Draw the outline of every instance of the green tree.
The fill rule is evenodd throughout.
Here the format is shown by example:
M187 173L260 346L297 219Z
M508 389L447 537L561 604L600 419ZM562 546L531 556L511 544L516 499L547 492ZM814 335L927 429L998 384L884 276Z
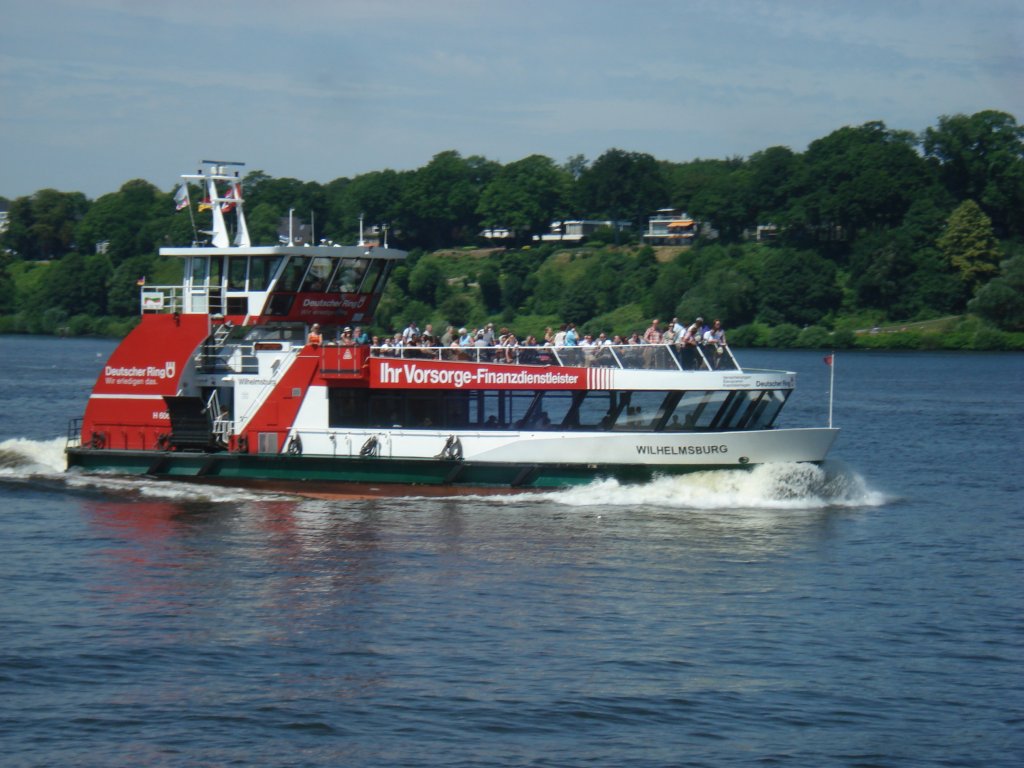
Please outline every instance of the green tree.
M52 189L41 189L31 196L17 198L10 205L8 212L8 228L0 238L0 244L21 258L30 260L59 258L75 247L75 226L89 208L89 201L80 193L65 193Z
M747 168L739 167L726 174L717 176L693 196L691 213L701 219L709 222L718 230L720 238L725 242L736 242L741 239L746 229L751 228L757 223L751 187L752 178Z
M110 261L105 255L99 254L86 256L73 252L63 257L51 266L43 296L44 300L43 306L53 309L61 309L69 315L77 314L102 315L107 313L107 283L112 271Z
M497 164L476 156L464 158L456 151L452 150L436 154L427 165L417 170L403 188L402 214L397 224L402 233L403 241L422 247L432 249L471 241L479 230L479 217L477 210L482 191L499 169Z
M8 270L12 260L10 256L0 250L0 315L9 314L13 313L16 309L16 283Z
M662 175L665 180L671 206L695 213L699 195L705 190L715 186L737 169L742 168L742 161L736 157L726 160L700 159L685 163L661 163ZM656 207L662 207L663 202Z
M968 305L970 311L983 317L1002 329L1009 331L1024 331L1024 256L1018 255L1002 262L1000 274L982 287Z
M281 218L281 213L273 204L263 203L246 208L246 220L251 242L255 245L279 245L278 234Z
M752 154L746 164L748 176L748 193L750 197L750 204L757 218L755 224L780 223L788 207L790 197L801 177L803 162L802 157L787 147L775 146Z
M439 293L442 300L443 294L442 288L445 284L445 276L437 259L432 256L425 256L417 261L409 274L409 285L408 290L411 297L429 304L438 303Z
M838 308L842 295L836 283L836 269L833 263L811 251L786 248L769 248L765 256L758 290L760 297L759 318L770 324L782 321L803 326L817 323L827 314Z
M925 156L938 166L940 180L957 200L974 199L991 218L997 232L1004 236L1024 236L1024 130L1010 114L988 109L970 116L961 114L940 117L938 127L925 129L922 140Z
M144 254L128 258L113 269L110 276L107 303L107 312L112 315L125 316L137 316L140 311L140 289L138 283L138 279L152 274L158 257L148 254Z
M992 228L991 220L973 200L965 200L950 215L945 229L936 241L938 246L958 272L970 295L977 287L995 274L1002 254Z
M555 269L545 269L537 274L532 284L532 304L534 313L544 315L558 313L565 289L565 282L562 273Z
M577 182L589 166L589 162L583 154L576 154L569 157L561 167L569 176L573 182Z
M305 182L292 178L273 178L259 169L246 174L242 182L247 224L251 241L255 244L278 244L278 231L281 219L286 218L292 210L295 219L309 223L312 227L314 240L319 241L327 236L328 214L327 195L323 186L315 182Z
M365 226L389 227L389 245L398 242L402 235L393 226L402 219L402 200L405 186L412 177L414 172L398 172L391 169L363 174L352 179L338 179L327 185L328 215L325 230L326 236L339 242L353 242L357 239L360 215Z
M477 209L483 225L490 227L506 227L514 231L516 241L520 243L528 242L533 234L547 231L550 222L565 215L567 195L571 177L548 158L541 155L532 155L502 167L482 192Z
M559 307L559 315L567 322L582 324L594 317L597 312L597 305L592 287L585 281L580 280L570 284L565 292Z
M178 245L192 240L187 217L182 213L176 218L170 193L163 193L147 181L137 179L126 182L117 192L102 196L91 206L76 228L76 239L82 252L91 252L101 242L107 242L107 252L113 264L118 264L134 256L154 252L166 240Z
M819 239L839 236L852 242L862 230L893 227L900 223L914 200L924 194L934 181L924 161L917 153L913 135L906 132L888 130L882 122L870 122L857 128L845 127L811 143L805 153L801 179L795 186L795 192L786 215L790 222L816 232Z
M482 268L478 277L478 283L482 301L488 313L498 312L502 306L502 294L499 270L496 265L489 263Z
M627 220L639 228L650 213L665 205L668 195L667 187L658 162L649 154L610 149L603 154L587 169L582 173L578 182L579 204L586 215L617 220Z

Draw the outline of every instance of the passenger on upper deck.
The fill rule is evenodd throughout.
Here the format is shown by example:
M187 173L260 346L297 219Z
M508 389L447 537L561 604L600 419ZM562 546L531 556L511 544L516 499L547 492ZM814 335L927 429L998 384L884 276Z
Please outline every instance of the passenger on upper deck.
M318 323L314 323L311 328L307 338L307 344L315 346L322 345L323 339L321 332L321 327Z
M406 342L413 336L420 336L420 331L415 321L410 321L407 326L402 332L402 341Z
M681 342L681 363L684 369L695 370L701 366L698 355L697 347L702 340L702 335L703 317L698 317L686 330L683 335Z
M661 344L663 335L660 327L660 319L655 318L644 334L643 337L644 342L648 344Z
M703 339L703 343L709 350L709 354L712 366L717 369L719 367L720 357L724 354L726 342L725 333L720 320L715 319L711 328L705 332Z
M574 323L568 323L564 343L565 347L574 347L578 345L579 337L576 327Z
M338 342L339 346L352 346L356 344L353 334L352 328L349 327L345 327L340 336Z

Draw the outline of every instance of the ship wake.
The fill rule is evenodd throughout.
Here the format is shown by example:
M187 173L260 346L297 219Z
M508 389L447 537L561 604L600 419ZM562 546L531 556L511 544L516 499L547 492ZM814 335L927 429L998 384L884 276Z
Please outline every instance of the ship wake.
M803 463L784 463L760 465L749 470L716 470L677 476L658 477L647 483L635 485L621 484L614 480L600 480L585 486L544 494L546 500L569 506L586 506L603 505L619 507L654 506L665 508L707 510L762 509L810 509L875 507L883 505L889 500L885 494L871 488L861 475L840 462L827 462L821 466Z
M182 481L169 482L142 476L128 476L97 472L84 473L66 470L65 437L48 440L33 440L25 438L14 438L0 441L0 483L24 486L53 491L85 494L106 493L133 498L163 499L173 501L200 501L218 503L283 498L279 495L230 487L199 484Z

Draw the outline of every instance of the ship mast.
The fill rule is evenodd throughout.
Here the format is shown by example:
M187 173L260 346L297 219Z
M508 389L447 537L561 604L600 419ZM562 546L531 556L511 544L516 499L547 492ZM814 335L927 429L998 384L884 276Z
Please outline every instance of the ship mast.
M228 247L230 243L229 235L224 215L225 209L234 211L236 215L236 235L233 245L240 247L249 247L251 243L244 214L244 202L239 171L230 169L245 166L242 162L211 160L201 160L202 168L195 174L182 175L184 179L194 181L206 187L205 201L211 206L213 226L212 230L204 233L212 236L212 246L217 247ZM226 182L227 190L224 197L218 192L217 182Z

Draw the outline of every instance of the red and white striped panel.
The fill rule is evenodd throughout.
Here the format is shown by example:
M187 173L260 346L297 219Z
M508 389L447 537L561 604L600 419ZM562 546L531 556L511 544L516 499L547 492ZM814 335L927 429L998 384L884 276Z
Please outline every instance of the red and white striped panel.
M591 390L609 390L614 389L614 373L615 369L602 367L587 369L587 388Z

